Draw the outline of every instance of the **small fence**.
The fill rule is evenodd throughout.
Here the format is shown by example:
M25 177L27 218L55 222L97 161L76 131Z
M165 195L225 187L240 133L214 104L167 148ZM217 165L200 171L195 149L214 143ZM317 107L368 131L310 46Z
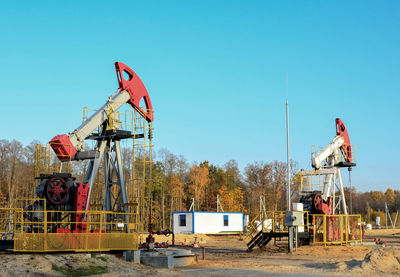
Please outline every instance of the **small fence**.
M341 245L350 243L351 242L362 242L361 215L312 215L313 244L320 244L324 245L339 244Z
M338 244L343 245L352 242L362 242L361 215L335 215L309 214L306 210L303 214L303 220L304 224L298 227L298 232L308 232L312 243L316 245L325 245ZM255 236L259 231L277 233L288 232L288 228L285 225L285 220L286 212L282 211L277 211L275 212L266 212L263 217L257 216L247 225L244 231L244 237L251 238Z
M5 208L0 208L0 240L10 240L14 239L15 218L15 212L20 210L21 209Z
M271 232L275 233L288 232L288 228L285 225L286 211L269 211L262 214L262 216L258 215L246 226L243 232L245 238L251 238L256 234L261 231L266 232ZM309 228L309 214L306 210L303 214L304 225L299 226L299 232L307 232Z
M36 202L32 209L20 208L0 208L0 236L2 240L14 240L14 251L23 252L73 251L78 252L100 251L123 250L138 250L138 237L137 226L135 223L136 213L119 213L104 211L52 211L44 209L39 209L36 207L46 207L46 205L41 205L42 199Z
M71 153L71 145L54 142L46 144L37 144L35 153L34 176L35 178L40 177L41 174L53 174L54 172L65 173L71 172L71 159L70 155L65 153L57 155L53 152L52 147L58 148L62 147L66 148L68 153ZM60 163L59 157L64 160Z

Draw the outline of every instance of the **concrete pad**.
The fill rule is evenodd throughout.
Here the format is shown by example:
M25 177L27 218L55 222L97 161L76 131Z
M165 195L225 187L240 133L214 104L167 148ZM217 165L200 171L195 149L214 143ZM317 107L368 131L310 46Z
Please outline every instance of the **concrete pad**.
M132 259L133 263L138 264L140 264L141 252L140 250L136 250L132 251Z
M125 250L127 251L123 251L123 255L125 259L125 261L131 261L132 251L130 250Z
M182 267L189 266L195 263L195 256L193 253L192 255L184 256L174 256L174 267Z
M172 255L164 256L160 256L142 255L140 259L141 263L157 268L173 268L174 266L173 256Z

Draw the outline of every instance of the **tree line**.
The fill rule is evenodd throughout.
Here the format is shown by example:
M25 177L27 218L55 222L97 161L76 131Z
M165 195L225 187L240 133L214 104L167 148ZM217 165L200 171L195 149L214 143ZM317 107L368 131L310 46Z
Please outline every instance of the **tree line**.
M286 210L286 193L287 163L279 161L256 161L247 165L241 171L236 160L231 160L221 165L213 164L209 161L197 162L188 162L185 157L172 153L166 149L161 149L156 154L152 164L151 201L151 208L156 227L164 229L172 227L171 212L176 211L185 211L190 209L201 211L217 211L217 197L223 212L243 212L253 218L259 213L261 196L264 200L266 209L272 211L281 211ZM3 207L11 206L15 198L34 197L35 181L34 176L35 154L35 147L38 142L33 140L29 145L24 146L18 141L0 140L0 203ZM379 191L359 192L354 188L345 188L345 192L348 206L351 197L351 206L349 210L356 214L361 214L364 220L373 223L377 215L381 217L381 223L385 224L384 206L386 202L393 219L400 206L400 191L389 188L384 192ZM292 162L291 166L294 173L291 182L292 197L293 201L298 200L298 194L299 178L296 163ZM127 157L131 156L130 149L124 149L123 156ZM79 171L76 175L82 176L82 166L72 168ZM128 172L132 158L124 164Z

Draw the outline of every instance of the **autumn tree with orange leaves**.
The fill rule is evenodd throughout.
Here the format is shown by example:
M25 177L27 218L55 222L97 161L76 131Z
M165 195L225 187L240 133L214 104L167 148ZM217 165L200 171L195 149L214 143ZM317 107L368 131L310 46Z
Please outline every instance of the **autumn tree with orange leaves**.
M224 185L218 190L219 200L224 211L225 212L245 212L244 193L242 189L243 188L238 187L234 188L235 189L230 190Z
M194 209L196 210L200 210L200 209L203 205L205 201L205 189L208 185L210 181L210 179L208 173L208 168L204 166L205 167L196 166L198 165L194 165L190 168L188 177L189 179L189 183L187 195L189 200L194 198Z
M282 211L286 209L286 163L277 161L271 162L261 161L250 163L241 171L236 160L231 160L220 166L206 161L189 165L183 156L173 154L165 149L161 149L152 164L151 201L154 229L172 228L172 212L188 210L194 197L196 211L217 211L217 195L225 212L243 212L249 214L251 218L257 215L259 210L260 195L265 199L265 205L268 210ZM35 147L37 140L25 146L15 140L9 141L0 139L0 207L11 207L16 198L33 197L36 184L34 177ZM344 190L347 200L352 196L352 210L354 214L362 214L363 220L369 223L374 223L376 216L381 216L381 223L384 224L384 218L383 213L386 203L393 219L400 208L400 190L396 189L388 188L384 191L357 192L355 187L351 188L345 187ZM123 148L124 172L127 181L130 177L132 158L132 151ZM296 174L295 163L293 163L292 192L292 200L297 202L300 180L300 175ZM72 174L80 181L84 175L85 168L83 164L72 168ZM392 188L397 188L399 185L393 184Z

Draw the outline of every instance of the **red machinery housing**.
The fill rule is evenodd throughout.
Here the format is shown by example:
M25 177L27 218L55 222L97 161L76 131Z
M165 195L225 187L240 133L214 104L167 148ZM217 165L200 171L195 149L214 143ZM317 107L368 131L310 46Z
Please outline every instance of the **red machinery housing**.
M37 220L42 222L43 218L38 218L43 214L40 212L44 210L48 211L47 218L51 231L49 232L64 233L77 233L86 232L85 213L84 214L88 200L88 184L76 182L74 178L70 174L64 173L56 173L47 175L42 174L39 178L41 181L36 190L36 195L40 198L46 199L46 207L42 206L44 205L43 201L36 201L32 204L25 207L25 210L30 211L38 211L38 213L27 213L27 216L30 216L29 220ZM52 224L52 222L62 222L60 218L68 215L69 211L70 211L72 225L65 227L60 226L60 224ZM33 218L35 215L39 217ZM59 212L66 212L63 214Z

